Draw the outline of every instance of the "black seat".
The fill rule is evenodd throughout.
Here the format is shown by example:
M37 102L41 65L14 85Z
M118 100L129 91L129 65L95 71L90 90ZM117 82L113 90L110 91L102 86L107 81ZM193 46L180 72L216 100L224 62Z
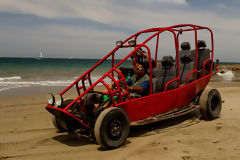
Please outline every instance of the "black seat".
M165 86L167 82L176 78L176 68L174 64L174 60L172 56L164 56L161 63L161 67L159 68L158 68L156 76L156 83L155 87L154 92L161 92L163 91ZM169 90L177 88L177 81L174 81L168 85L167 90Z
M147 69L147 74L150 75L149 61L150 60L146 59L145 60L143 63L142 61L143 67ZM152 70L153 70L152 73L155 74L155 71L154 70L156 67L155 61L152 59L151 58Z
M189 74L188 81L189 82L186 82L187 78L187 75L195 69L195 62L193 62L190 55L186 54L184 55L182 55L179 65L180 65L180 82L181 84L186 83L188 83L194 81L195 77L195 73L190 75Z
M156 78L157 74L159 68L156 68L156 67L152 69L152 78Z
M203 75L203 67L204 61L210 58L210 49L208 48L206 48L206 44L204 40L198 40L197 44L198 46L198 64L197 68L198 72L198 78L202 77ZM210 73L211 65L211 61L207 61L206 65L205 66L206 74L209 74Z
M191 49L191 46L189 42L183 42L181 45L181 49L183 49L179 51L179 61L181 61L181 57L183 57L185 55L190 56L190 57L193 63L194 61L195 63L196 58L196 54L195 51L189 49Z
M205 60L210 58L210 49L208 48L206 48L206 44L205 41L201 40L198 40L198 44L197 42L198 48L198 69L203 69L203 64Z
M196 55L195 51L191 50L190 51L191 47L189 42L183 42L181 45L181 49L183 49L179 51L179 55L180 77L180 82L181 84L186 83L186 76L195 69L195 65ZM188 82L190 82L194 80L195 74L193 74L189 76L189 78Z
M152 86L153 90L152 88L153 94L157 93L157 78L152 78Z

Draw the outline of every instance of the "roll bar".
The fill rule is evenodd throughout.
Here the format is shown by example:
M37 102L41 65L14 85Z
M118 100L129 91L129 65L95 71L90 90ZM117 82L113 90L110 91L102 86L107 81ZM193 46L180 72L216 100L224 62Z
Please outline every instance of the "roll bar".
M207 30L210 32L211 38L211 58L207 60L212 60L211 67L211 71L212 73L213 65L213 58L214 48L213 33L211 29L207 27L200 26L191 24L180 24L172 26L168 27L154 28L144 30L136 33L129 37L123 41L122 46L117 46L109 53L98 62L81 76L76 80L68 87L59 94L62 95L64 94L71 88L75 85L77 90L78 96L72 103L67 106L70 106L76 102L80 99L81 99L84 94L91 90L93 91L93 87L94 87L99 83L103 83L104 85L108 90L112 98L113 94L111 90L103 80L107 76L114 81L117 85L118 89L120 89L117 81L114 80L113 76L109 75L115 71L122 76L123 76L119 71L118 73L117 68L140 48L143 47L147 49L147 51L149 62L151 62L151 52L149 48L146 44L148 42L154 38L155 37L157 37L155 57L155 63L157 63L158 47L159 41L159 37L162 32L168 31L172 33L174 37L177 63L177 78L167 83L164 90L166 91L167 85L174 81L178 81L178 87L180 86L179 55L179 35L183 33L183 32L194 31L195 38L196 58L197 59L198 58L197 33L198 30ZM92 85L91 76L91 72L108 58L110 58L108 57L112 56L112 68L98 80L93 84ZM126 45L127 42L132 39L134 39L136 43L135 49L131 52L124 58L118 63L114 66L114 58L115 52L121 48L134 47L132 46ZM154 33L143 42L139 44L137 42L139 36L145 33ZM152 65L153 64L149 63L150 75L150 82L152 82ZM90 87L86 89L85 81L88 80ZM153 94L152 87L152 83L150 83L150 94ZM197 60L196 63L195 70L192 72L196 72L198 64ZM81 86L79 86L79 81L83 82ZM123 79L125 85L127 85L125 79ZM81 89L83 89L83 93L79 93ZM197 74L195 74L195 79L197 79ZM129 94L128 97L131 101ZM70 107L66 107L65 109L69 108Z

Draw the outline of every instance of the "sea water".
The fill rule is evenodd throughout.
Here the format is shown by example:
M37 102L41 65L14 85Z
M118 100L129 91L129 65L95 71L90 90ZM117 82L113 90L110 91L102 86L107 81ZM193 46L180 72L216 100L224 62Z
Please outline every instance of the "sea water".
M3 91L16 88L35 86L37 87L42 86L68 86L89 69L95 65L100 59L66 59L44 58L40 59L32 58L0 58L0 92ZM99 79L103 75L111 68L112 62L111 60L107 60L96 68L91 74L91 79L93 82ZM129 63L125 63L125 66L130 66L130 60ZM117 60L113 63L116 64L121 60Z
M71 84L79 77L89 69L95 65L100 59L67 59L45 58L38 59L34 58L0 58L0 93L3 91L26 87L34 87L38 88L43 86L44 87L50 87L61 86L63 89ZM112 61L109 59L97 67L91 74L91 81L94 82L104 75L110 69L112 65ZM226 81L239 80L239 75L234 75L232 71L226 71L223 73L218 73L218 75L213 75L212 80L222 81ZM126 67L131 67L130 61L128 61L122 65ZM113 64L117 64L121 60L116 60ZM232 64L231 62L226 64Z

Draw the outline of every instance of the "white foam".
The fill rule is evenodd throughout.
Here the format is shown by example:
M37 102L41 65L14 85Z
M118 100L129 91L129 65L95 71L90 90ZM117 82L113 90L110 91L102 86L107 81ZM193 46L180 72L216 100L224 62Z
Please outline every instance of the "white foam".
M73 83L75 81L76 77L75 76L73 80L55 80L57 81L50 80L26 81L28 80L24 81L19 76L16 76L12 77L0 77L2 78L0 82L0 92L6 90L17 88L27 87L34 86L50 86L52 87L57 86L61 86L66 87ZM100 77L98 76L93 76L92 78L91 76L92 84L97 81ZM108 84L112 81L108 78L107 78L103 80ZM89 82L87 79L85 82L86 87L87 86L89 86ZM81 85L81 82L80 83Z
M74 82L72 81L27 81L23 82L25 81L20 81L16 82L15 80L15 82L11 81L12 82L0 82L0 86L7 86L12 85L23 86L21 85L26 86L24 85L33 86L37 85L42 86L63 86L70 85L70 83Z
M16 87L12 86L14 87L8 87L0 88L0 92L6 90L17 88L21 88L20 87Z
M224 73L219 73L221 72L217 73L218 76L219 74L220 78L221 76L224 81L232 81L234 77L234 75L232 71L228 70L224 70L223 69Z
M21 78L21 76L13 76L11 77L0 77L0 81L9 80L20 80Z

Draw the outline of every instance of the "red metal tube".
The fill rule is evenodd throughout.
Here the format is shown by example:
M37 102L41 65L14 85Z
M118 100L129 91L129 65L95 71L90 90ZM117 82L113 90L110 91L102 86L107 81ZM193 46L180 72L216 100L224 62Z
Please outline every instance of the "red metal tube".
M179 77L178 77L174 79L169 81L165 84L164 91L165 93L167 90L167 86L171 83L180 79Z
M188 80L190 75L198 71L197 70L196 68L195 70L194 70L191 72L187 74L186 79L186 84L188 84ZM196 79L197 74L196 73L195 78L196 81L197 77Z

